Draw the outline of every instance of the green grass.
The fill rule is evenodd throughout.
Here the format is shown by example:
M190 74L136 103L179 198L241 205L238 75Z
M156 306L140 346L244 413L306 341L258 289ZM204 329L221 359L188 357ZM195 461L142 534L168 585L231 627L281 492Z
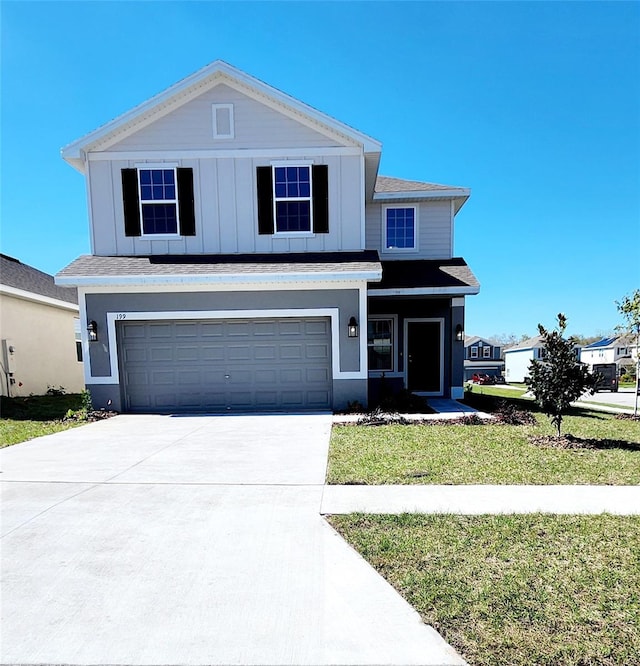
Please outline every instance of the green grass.
M371 516L332 516L329 521L417 610L427 624L433 625L473 666L614 666L640 664L640 517L599 516Z
M536 413L537 424L529 426L489 425L393 425L376 427L358 426L333 426L327 480L331 484L608 484L616 485L640 484L640 422L617 419L606 413L581 412L581 415L566 416L562 430L580 438L611 440L612 445L594 449L568 449L544 448L531 443L529 435L550 435L554 432L545 416Z
M471 385L471 390L470 392L474 394L487 395L504 398L517 398L522 396L528 391L527 387L521 387L517 389L509 389L498 386L486 385Z
M0 448L26 441L33 438L65 430L82 424L74 421L63 422L62 420L69 409L74 410L80 410L82 397L78 394L70 394L58 396L34 396L23 398L11 398L1 397L0 402Z

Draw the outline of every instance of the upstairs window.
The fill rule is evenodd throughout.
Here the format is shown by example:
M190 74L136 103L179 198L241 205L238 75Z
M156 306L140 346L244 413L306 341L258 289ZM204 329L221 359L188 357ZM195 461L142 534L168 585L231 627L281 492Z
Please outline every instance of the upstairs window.
M125 228L125 235L149 237L170 236L174 237L195 235L195 218L193 180L193 169L161 165L144 165L136 168L122 170L122 184Z
M387 207L385 211L384 238L384 249L388 251L405 250L413 250L417 249L416 226L416 207Z
M312 232L312 199L311 166L275 166L273 176L275 233L298 232Z
M470 349L470 358L474 359L475 357L477 360L478 356L478 347L476 346L472 346Z
M142 169L138 171L139 176L140 206L142 225L142 235L169 234L178 234L178 206L176 180L176 169Z
M259 234L305 235L329 232L328 207L328 169L326 165L318 165L287 163L277 163L270 166L258 167L256 172L257 194L258 230Z
M486 358L491 358L491 347L487 346L483 347L483 358L488 359Z

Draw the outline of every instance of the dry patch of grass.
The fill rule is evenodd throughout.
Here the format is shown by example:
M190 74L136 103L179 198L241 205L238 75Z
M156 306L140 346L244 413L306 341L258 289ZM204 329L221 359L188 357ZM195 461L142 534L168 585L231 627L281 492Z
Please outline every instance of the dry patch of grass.
M419 612L426 623L432 625L474 666L586 665L595 666L640 664L640 517L527 515L519 516L376 516L354 515L330 517L330 522Z

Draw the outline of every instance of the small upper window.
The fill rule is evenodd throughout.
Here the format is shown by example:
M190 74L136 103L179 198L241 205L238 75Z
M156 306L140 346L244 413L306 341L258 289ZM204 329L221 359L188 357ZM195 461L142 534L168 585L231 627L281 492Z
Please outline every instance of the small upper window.
M491 347L487 346L483 347L483 358L491 358Z
M416 249L416 226L415 221L416 215L416 211L415 207L397 208L390 207L386 209L385 218L385 250L412 250Z
M312 213L312 199L311 166L274 166L273 180L274 194L274 216L276 233L311 232L313 228Z
M478 347L476 346L472 346L470 349L470 357L473 358L478 358Z
M140 211L142 223L142 235L148 235L166 234L171 235L178 234L178 206L176 182L176 171L174 167L167 169L139 169L140 203Z

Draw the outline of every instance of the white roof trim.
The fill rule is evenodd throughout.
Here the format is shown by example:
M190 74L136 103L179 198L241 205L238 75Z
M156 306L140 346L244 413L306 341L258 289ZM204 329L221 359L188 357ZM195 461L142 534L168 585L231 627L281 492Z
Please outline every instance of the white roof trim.
M478 294L480 290L480 286L468 286L466 287L428 287L406 288L368 289L368 296L387 296L420 295L473 295Z
M12 287L5 285L0 285L0 294L3 294L24 300L30 301L41 304L56 307L62 309L78 312L79 310L79 305L68 302Z
M373 201L389 201L411 199L467 198L471 195L471 190L467 188L461 188L459 189L433 190L420 190L396 192L374 192Z
M244 93L252 94L263 102L276 106L282 111L283 107L293 113L300 122L309 122L342 136L362 146L365 152L381 153L381 143L376 140L245 73L220 60L217 60L118 117L64 147L61 152L64 159L82 172L84 163L84 152L102 141L106 145L119 141L128 133L135 131L154 119L161 113L165 114L220 83L232 86Z
M59 276L55 278L56 284L83 287L108 286L147 285L218 285L249 284L262 285L266 283L277 284L288 284L294 282L308 283L323 282L358 282L381 281L383 271L379 269L367 271L348 271L336 273L319 272L264 273L246 273L171 275L139 275L103 276Z

